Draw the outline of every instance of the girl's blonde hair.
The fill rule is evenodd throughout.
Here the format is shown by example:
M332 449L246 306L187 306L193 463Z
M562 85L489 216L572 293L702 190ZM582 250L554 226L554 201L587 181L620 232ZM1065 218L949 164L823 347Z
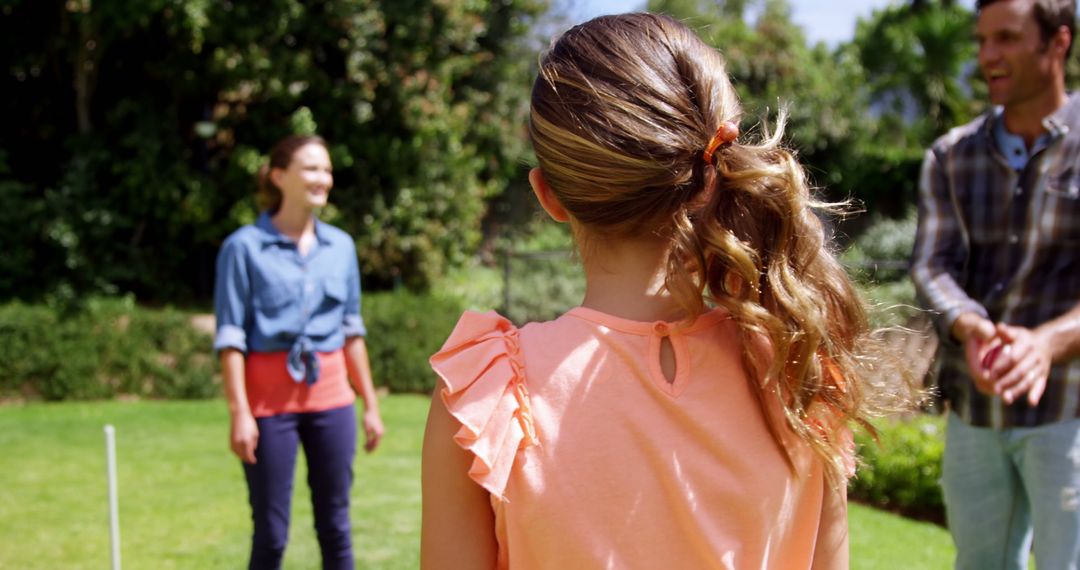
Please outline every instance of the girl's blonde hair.
M665 286L692 316L713 305L725 308L738 323L745 348L743 360L756 381L759 398L766 389L777 392L788 426L825 459L831 481L844 481L848 440L837 431L850 420L865 424L876 413L902 406L910 398L870 373L880 343L872 337L865 310L845 272L827 248L824 230L815 210L836 210L812 199L805 174L795 157L780 145L785 115L774 132L753 143L741 139L719 148L707 163L702 154L724 121L738 125L742 111L720 55L683 24L666 16L641 13L600 17L572 28L555 41L542 60L531 98L530 135L543 175L561 203L588 234L615 237L654 234L671 240ZM791 461L775 424L773 437Z

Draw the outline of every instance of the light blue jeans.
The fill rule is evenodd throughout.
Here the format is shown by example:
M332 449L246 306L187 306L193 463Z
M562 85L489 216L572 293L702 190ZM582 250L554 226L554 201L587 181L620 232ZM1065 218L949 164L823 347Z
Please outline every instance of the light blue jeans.
M1080 570L1080 419L1029 428L1013 428L998 430L969 426L950 411L948 415L942 483L949 527L957 549L956 570L1013 570L1026 569L1033 542L1036 564L1040 570Z

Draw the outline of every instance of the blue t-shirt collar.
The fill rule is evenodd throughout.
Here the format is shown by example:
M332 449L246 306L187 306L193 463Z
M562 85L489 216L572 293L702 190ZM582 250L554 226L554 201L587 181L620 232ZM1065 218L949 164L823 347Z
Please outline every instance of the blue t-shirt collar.
M1058 134L1057 124L1046 119L1042 121L1048 130L1033 142L1030 152L1022 136L1009 132L1005 126L1003 107L999 106L994 108L993 125L992 129L994 143L998 150L1013 169L1019 171L1024 169L1032 156L1049 143L1052 138Z

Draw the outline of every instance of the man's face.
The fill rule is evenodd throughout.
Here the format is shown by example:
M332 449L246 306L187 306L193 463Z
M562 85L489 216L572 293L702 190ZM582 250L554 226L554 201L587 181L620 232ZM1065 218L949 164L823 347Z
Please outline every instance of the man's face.
M1058 51L1050 47L1054 45L1054 39L1043 42L1034 14L1034 0L1003 0L985 7L979 13L975 33L978 44L978 60L984 77L988 83L991 102L997 105L1012 106L1036 98L1052 88Z

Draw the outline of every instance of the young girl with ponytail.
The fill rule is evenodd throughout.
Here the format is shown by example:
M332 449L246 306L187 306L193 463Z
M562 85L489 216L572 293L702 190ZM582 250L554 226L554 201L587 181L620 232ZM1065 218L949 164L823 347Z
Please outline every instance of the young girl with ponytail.
M531 99L530 135L539 164L528 177L539 202L553 220L572 225L587 281L583 303L555 320L517 327L495 313L466 313L431 364L442 380L432 404L424 445L421 567L474 569L843 568L847 566L846 480L855 467L848 423L861 422L892 401L867 373L875 347L861 301L830 251L816 210L828 207L812 200L804 171L780 142L784 125L754 141L738 132L742 112L720 55L681 23L664 16L638 13L597 18L563 33L541 60Z

